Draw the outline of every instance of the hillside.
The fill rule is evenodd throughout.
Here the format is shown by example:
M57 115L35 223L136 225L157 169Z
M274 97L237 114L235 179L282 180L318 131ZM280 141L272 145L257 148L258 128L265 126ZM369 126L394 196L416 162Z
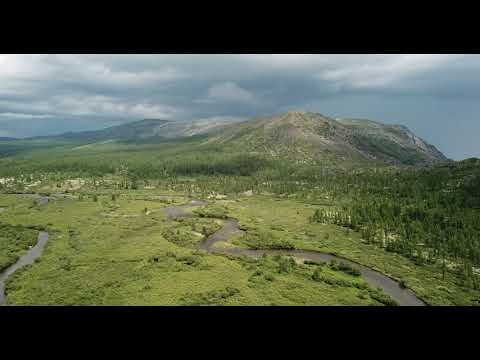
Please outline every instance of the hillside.
M173 121L157 119L147 119L109 127L101 130L80 132L71 132L49 137L41 137L44 138L80 141L93 141L145 139L154 137L169 138L173 138L191 136L203 134L215 128L225 124L225 121L219 120L215 121L209 120L187 121Z
M206 137L206 141L201 142L203 147L213 146L229 152L247 153L274 158L290 159L302 163L309 163L317 161L334 165L352 163L359 165L375 163L383 164L428 165L447 160L445 156L433 146L417 136L404 126L398 125L388 125L368 120L352 119L334 119L315 113L294 111L280 115L233 123L227 120L218 120L174 121L155 119L148 119L106 128L102 130L60 134L55 136L36 138L35 140L89 143L102 143L108 141L121 141L135 144L161 142L165 139L190 138L199 135Z
M251 152L268 154L274 157L283 157L301 160L366 161L378 161L396 164L416 165L423 164L430 164L447 160L445 156L433 146L429 144L411 132L408 128L398 125L388 125L366 120L342 119L334 119L315 113L293 111L278 116L254 119L222 128L211 135L208 143L226 146L237 151L249 149Z

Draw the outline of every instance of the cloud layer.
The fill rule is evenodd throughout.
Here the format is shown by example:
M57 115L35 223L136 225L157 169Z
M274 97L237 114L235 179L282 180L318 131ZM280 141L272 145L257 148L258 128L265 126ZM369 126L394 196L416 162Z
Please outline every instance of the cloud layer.
M71 130L92 129L123 122L147 118L179 119L238 118L275 114L294 108L321 112L333 116L368 117L379 121L402 123L410 127L452 157L480 156L480 146L470 140L472 132L480 130L476 117L480 108L480 57L476 55L414 55L0 55L0 134L23 136L55 133Z

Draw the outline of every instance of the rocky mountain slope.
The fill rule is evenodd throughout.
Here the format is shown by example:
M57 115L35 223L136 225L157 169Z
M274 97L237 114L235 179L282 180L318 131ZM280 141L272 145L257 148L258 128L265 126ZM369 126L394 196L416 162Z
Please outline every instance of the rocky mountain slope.
M293 111L277 116L254 119L225 127L212 133L207 143L227 146L238 151L248 151L268 154L274 157L282 157L307 160L324 159L350 161L378 161L396 164L416 165L421 164L430 164L447 160L445 156L433 146L429 144L411 132L408 128L398 125L387 125L367 120L349 119L333 119L316 113Z
M293 159L300 162L306 162L318 160L328 162L377 162L393 164L418 165L426 165L448 160L445 156L433 146L417 136L404 126L398 125L388 125L368 120L354 119L333 119L318 113L293 111L277 116L251 119L247 121L232 123L225 120L172 121L156 119L148 119L107 128L102 130L73 133L67 133L49 138L58 140L77 141L92 143L113 140L147 140L151 138L166 139L204 135L203 145L212 145L230 151L254 153L273 157Z

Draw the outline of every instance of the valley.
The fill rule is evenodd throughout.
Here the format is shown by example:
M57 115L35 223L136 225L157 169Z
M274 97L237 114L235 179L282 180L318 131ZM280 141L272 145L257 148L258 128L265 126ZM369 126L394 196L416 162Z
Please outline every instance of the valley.
M411 305L480 305L479 191L480 163L476 159L454 162L403 127L350 119L336 120L315 113L291 112L277 116L215 126L169 126L165 137L161 130L168 122L146 121L133 123L120 129L74 134L45 139L7 140L0 142L0 273L16 262L35 244L40 232L50 235L40 258L8 275L5 285L5 305L354 305L358 306Z

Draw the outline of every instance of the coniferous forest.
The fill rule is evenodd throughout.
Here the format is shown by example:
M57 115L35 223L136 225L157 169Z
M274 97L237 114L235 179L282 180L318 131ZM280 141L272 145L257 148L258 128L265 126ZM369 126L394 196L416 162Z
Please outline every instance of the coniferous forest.
M23 306L352 306L480 306L480 165L478 141L480 102L480 56L471 54L90 54L0 54L0 310L4 305Z
M138 194L135 198L145 199L145 192L178 194L188 199L205 199L214 208L199 211L199 221L190 223L193 232L208 236L220 228L207 220L212 218L227 219L240 211L228 202L239 201L247 194L288 203L294 217L303 214L305 223L346 229L349 240L354 233L359 244L370 244L378 254L397 254L418 268L430 269L438 278L431 286L442 289L442 280L454 276L456 284L467 292L479 290L480 235L480 160L471 159L458 162L448 161L426 166L416 166L329 159L312 160L307 163L298 160L267 156L259 152L242 152L225 147L203 145L201 138L140 143L118 142L106 145L97 144L74 150L85 145L58 143L44 149L31 145L13 149L9 146L0 161L0 191L4 194L37 194L50 195L61 193L77 198L80 204L98 204L101 216L138 216L134 215L114 215L120 203ZM253 217L242 220L242 227L246 233L237 244L254 249L300 249L304 246L296 240L297 234L287 227L282 234L272 225L273 230L260 227L254 220L256 210L253 206L250 210ZM168 226L159 231L167 240L180 246L193 247L196 242L188 231ZM310 231L311 240L323 238L335 241L335 235L324 235L320 228ZM150 216L154 203L144 203L139 211L142 216ZM328 284L352 284L348 282L315 276ZM53 221L37 225L33 219L34 225L53 226ZM31 208L36 212L41 210L35 203ZM282 220L282 212L275 217Z

